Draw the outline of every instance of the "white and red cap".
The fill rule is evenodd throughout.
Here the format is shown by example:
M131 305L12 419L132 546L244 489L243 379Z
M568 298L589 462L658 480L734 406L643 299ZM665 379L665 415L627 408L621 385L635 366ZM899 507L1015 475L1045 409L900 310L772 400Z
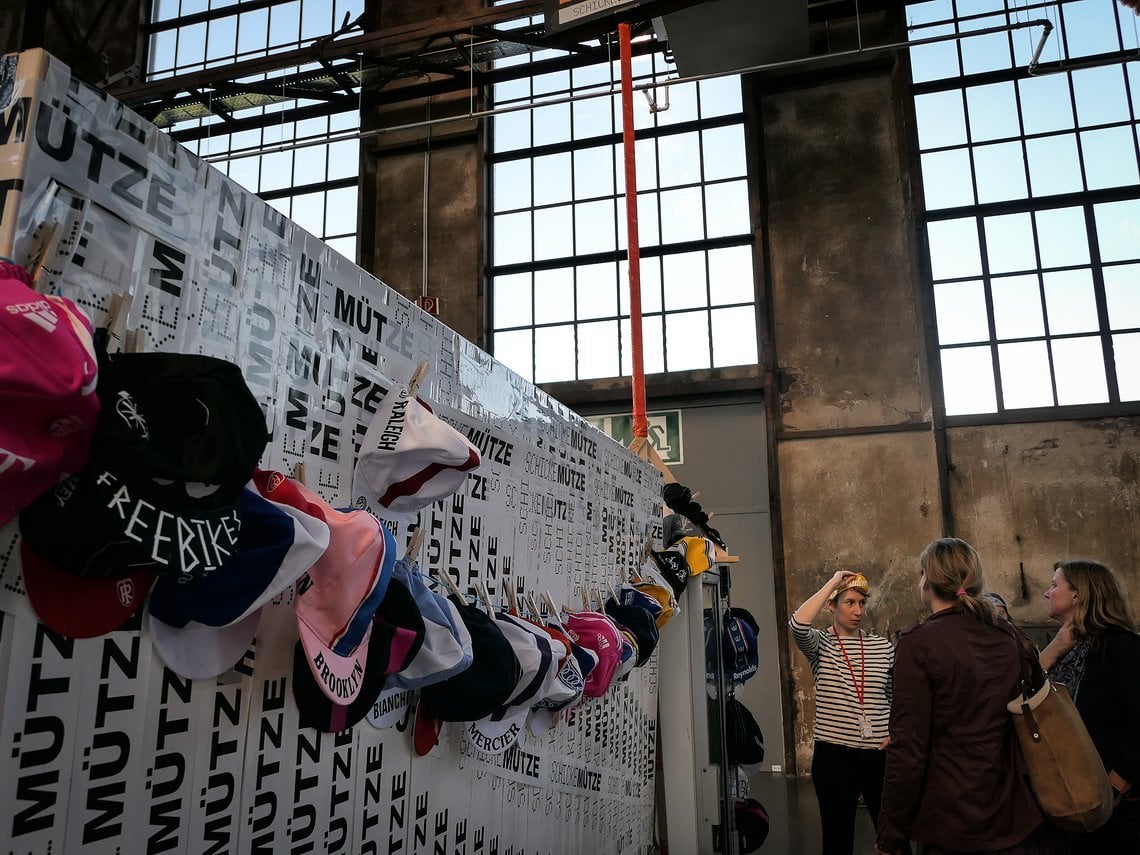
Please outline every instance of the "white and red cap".
M584 695L588 698L595 698L603 696L613 680L616 671L621 662L623 640L620 632L612 621L605 615L597 612L585 611L570 614L563 622L572 641L597 655L598 663L586 678Z
M273 501L291 504L324 519L329 529L329 543L324 553L298 581L294 607L301 644L297 654L306 656L307 664L320 688L331 701L345 706L358 696L364 679L373 620L388 589L396 559L396 544L391 534L369 513L362 511L340 512L299 482L286 478L273 492Z
M409 394L406 387L393 387L381 402L363 438L353 477L353 495L362 499L356 506L368 505L372 511L386 518L405 519L421 509L456 492L466 480L467 473L479 467L481 460L478 449L462 434L442 420L421 400Z
M97 424L100 404L96 391L98 361L94 349L91 324L82 311L66 298L38 294L30 287L32 279L23 267L0 259L0 525L4 525L33 500L53 487L64 476L78 472L88 462L91 437Z

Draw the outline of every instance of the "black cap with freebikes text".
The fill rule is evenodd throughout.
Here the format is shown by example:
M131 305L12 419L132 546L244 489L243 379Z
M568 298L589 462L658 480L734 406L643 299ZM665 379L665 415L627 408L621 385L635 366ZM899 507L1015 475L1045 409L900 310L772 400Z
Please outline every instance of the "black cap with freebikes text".
M236 550L241 489L249 480L268 441L264 417L236 364L199 355L154 353L101 355L98 392L102 408L87 467L34 502L21 513L21 532L39 556L67 573L92 578L114 578L139 571L202 576L218 568Z

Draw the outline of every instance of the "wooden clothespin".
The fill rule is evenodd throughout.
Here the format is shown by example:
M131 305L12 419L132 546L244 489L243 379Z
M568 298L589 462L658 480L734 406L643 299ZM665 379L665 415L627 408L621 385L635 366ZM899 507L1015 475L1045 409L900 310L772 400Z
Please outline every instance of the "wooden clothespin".
M607 582L607 586L609 594L616 602L620 603L620 600L611 582Z
M293 467L292 478L299 483L307 487L307 476L306 465L304 461L300 461Z
M489 616L494 617L496 610L485 585L482 581L478 581L475 586L478 595Z
M426 533L426 529L421 526L414 531L408 544L404 558L411 558L413 562L417 561L418 554L422 546Z
M126 340L127 336L127 322L130 308L133 298L129 292L113 294L110 299L109 309L106 326L108 336L107 345L107 353L127 352Z
M525 601L529 609L531 615L535 620L540 619L541 615L541 611L537 606L532 596L529 593L525 595Z
M410 398L416 397L419 388L429 369L429 363L426 361L421 361L417 366L408 384L408 394Z
M24 267L31 277L33 290L38 291L39 278L44 268L51 247L56 234L59 229L59 223L54 222L38 233L37 244Z
M549 591L544 591L542 596L550 611L550 620L561 630L565 633L565 627L561 619L560 610L556 605Z
M581 602L584 610L591 610L590 599L590 592L588 586L582 585L579 589Z
M461 601L466 602L465 597L449 574L445 569L441 569L436 577L447 588L449 592Z

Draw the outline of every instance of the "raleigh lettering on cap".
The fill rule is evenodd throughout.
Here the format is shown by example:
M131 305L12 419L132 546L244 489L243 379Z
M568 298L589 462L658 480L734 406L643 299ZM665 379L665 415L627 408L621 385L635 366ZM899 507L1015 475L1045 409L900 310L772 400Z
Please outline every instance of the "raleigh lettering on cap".
M217 568L235 551L241 523L238 511L232 510L215 519L198 518L171 514L142 499L132 499L129 487L107 470L96 477L97 484L112 491L106 503L106 508L115 513L123 524L123 532L127 538L143 545L152 561L182 574L207 573Z
M402 435L404 427L408 402L407 389L401 391L399 398L394 402L392 411L377 439L376 448L394 453Z

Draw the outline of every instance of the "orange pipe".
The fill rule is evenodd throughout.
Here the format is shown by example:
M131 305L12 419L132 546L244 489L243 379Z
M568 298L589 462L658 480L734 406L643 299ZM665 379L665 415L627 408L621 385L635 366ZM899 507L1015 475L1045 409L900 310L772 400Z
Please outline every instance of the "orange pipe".
M623 22L618 25L620 57L625 189L630 300L630 341L632 353L632 404L633 438L644 438L648 436L646 405L640 285L640 253L637 206L635 138L633 110L631 28L629 23Z

